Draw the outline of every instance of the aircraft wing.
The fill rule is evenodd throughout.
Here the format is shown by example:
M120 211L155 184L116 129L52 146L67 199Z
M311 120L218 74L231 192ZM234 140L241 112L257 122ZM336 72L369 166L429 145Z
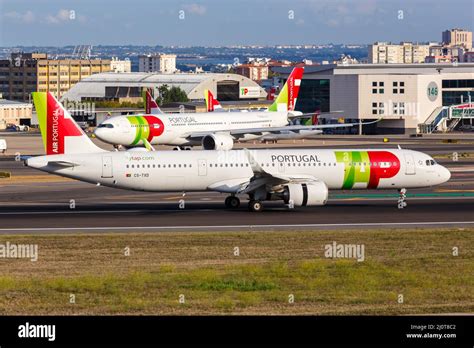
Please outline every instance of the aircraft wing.
M210 190L226 193L233 193L246 194L254 192L263 186L272 188L273 187L286 184L294 184L303 183L318 182L319 180L313 176L309 175L299 174L294 175L292 174L288 175L282 174L272 174L267 172L258 164L250 153L248 149L244 149L254 175L249 179L246 178L226 180L214 183L207 188Z
M314 132L314 134L322 133L322 129L326 129L350 127L360 124L358 123L346 123L344 124L335 124L313 125L308 126L304 125L291 125L280 127L271 127L249 128L221 130L213 132L195 132L189 133L184 137L190 140L199 140L208 135L218 133L227 134L231 135L235 140L245 136L247 134L261 135L262 136L270 134L288 134L293 133L296 135L300 135L306 132Z
M302 183L315 182L319 180L314 177L309 175L293 175L271 174L265 171L258 163L253 157L248 149L244 149L250 164L252 170L254 175L247 183L243 183L238 193L242 193L245 194L253 192L263 186L270 186L270 187L284 184L295 183Z

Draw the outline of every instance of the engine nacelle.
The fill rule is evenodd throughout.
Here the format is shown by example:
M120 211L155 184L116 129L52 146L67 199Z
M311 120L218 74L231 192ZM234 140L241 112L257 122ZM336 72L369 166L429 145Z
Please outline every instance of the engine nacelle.
M208 150L231 150L233 147L234 142L232 137L230 135L224 134L210 134L203 137L202 142L203 149Z
M149 150L144 147L135 147L127 149L128 152L148 152Z
M289 184L284 187L283 195L283 199L287 205L291 200L294 206L317 206L326 205L328 198L328 189L327 185L323 182L313 182L315 183L299 184Z

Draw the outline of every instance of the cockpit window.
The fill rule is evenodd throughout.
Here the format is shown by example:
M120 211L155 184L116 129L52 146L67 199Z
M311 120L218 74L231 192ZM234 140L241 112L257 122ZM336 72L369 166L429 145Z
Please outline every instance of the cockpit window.
M430 160L431 165L435 165L437 163L433 160Z
M428 160L426 160L426 165L428 166L435 165L436 163L434 160L430 159Z
M110 123L106 123L108 124L101 124L97 127L100 128L114 128L114 125Z

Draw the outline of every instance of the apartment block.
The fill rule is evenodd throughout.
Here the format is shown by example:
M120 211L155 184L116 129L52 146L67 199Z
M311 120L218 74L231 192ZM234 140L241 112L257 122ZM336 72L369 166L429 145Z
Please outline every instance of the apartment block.
M30 101L32 92L36 91L43 92L50 92L58 98L61 98L71 87L84 78L97 73L106 72L111 71L111 61L98 59L89 60L79 59L65 59L61 60L49 59L45 53L13 53L10 59L0 60L0 91L6 99L21 101Z

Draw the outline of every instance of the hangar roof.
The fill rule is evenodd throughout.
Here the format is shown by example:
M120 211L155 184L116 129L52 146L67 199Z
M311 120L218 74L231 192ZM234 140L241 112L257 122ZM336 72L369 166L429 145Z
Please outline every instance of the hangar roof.
M215 91L217 82L231 81L239 83L239 87L260 87L256 82L242 75L222 73L178 73L174 74L152 73L144 73L140 72L124 73L107 72L92 75L80 81L67 92L63 98L69 100L80 100L84 97L101 97L105 96L105 87L113 86L114 87L141 87L156 88L165 84L178 87L185 91L190 99L203 99L203 89L209 89ZM260 88L260 98L266 98L266 92Z

